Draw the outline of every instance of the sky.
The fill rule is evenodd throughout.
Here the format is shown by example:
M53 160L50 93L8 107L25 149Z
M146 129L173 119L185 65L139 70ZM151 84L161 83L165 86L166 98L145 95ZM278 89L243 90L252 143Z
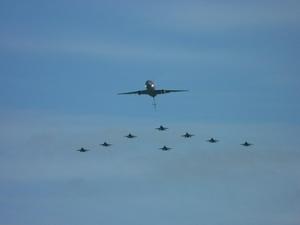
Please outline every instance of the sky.
M251 1L184 1L95 1L67 0L39 1L1 0L0 6L0 225L49 225L82 224L179 225L183 224L232 225L300 225L300 143L299 66L300 32L300 5L298 1L257 0ZM153 109L151 97L145 96L121 96L116 93L143 89L146 80L153 80L159 89L189 89L184 93L174 93L157 97L157 110ZM165 133L154 129L162 124L169 128ZM190 139L180 137L187 131L196 135ZM105 141L112 143L111 148L102 148L99 144ZM139 137L130 140L123 137L130 132ZM255 145L248 148L239 145L247 140ZM173 148L167 152L158 150L163 144ZM221 141L215 144L206 142L211 136ZM92 150L86 153L76 152L81 146Z

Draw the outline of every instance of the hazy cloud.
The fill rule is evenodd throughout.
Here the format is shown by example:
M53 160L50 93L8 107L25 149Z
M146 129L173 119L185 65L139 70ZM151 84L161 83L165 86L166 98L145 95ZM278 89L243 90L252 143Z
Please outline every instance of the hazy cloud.
M196 3L186 2L182 3L178 2L174 4L162 4L158 7L154 7L147 12L145 12L149 23L159 27L164 27L180 31L189 30L199 31L199 29L212 30L219 30L239 28L270 28L281 27L289 25L296 28L300 18L300 10L299 3L295 1L281 2L266 1L264 2L242 2L235 4L216 2L201 2Z

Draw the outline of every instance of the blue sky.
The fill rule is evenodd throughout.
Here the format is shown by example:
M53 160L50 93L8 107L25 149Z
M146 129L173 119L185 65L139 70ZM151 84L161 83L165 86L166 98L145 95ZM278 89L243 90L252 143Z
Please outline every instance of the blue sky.
M36 1L0 1L0 140L2 147L0 153L0 225L93 224L180 224L237 225L244 224L271 225L278 224L295 225L300 223L299 140L300 125L299 88L300 6L297 1L228 1L224 3L220 1L151 1ZM177 93L157 97L158 109L154 112L151 98L146 96L119 96L115 93L142 89L147 79L154 80L158 88L189 89L188 93ZM98 144L105 140L112 142L114 146L109 150L102 150ZM187 130L197 136L187 141L179 136ZM161 124L171 128L165 133L159 133L153 129ZM254 146L247 150L238 144L246 140L253 142ZM212 145L204 141L212 136L221 139L219 143ZM84 154L73 151L83 146L94 150ZM157 151L163 144L175 148L169 152ZM126 140L123 136L130 132L139 136L134 140Z

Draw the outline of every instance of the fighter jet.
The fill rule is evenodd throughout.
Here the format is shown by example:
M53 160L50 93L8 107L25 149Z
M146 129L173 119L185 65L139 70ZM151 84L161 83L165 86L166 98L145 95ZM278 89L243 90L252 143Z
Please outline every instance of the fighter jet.
M148 95L152 97L153 99L153 106L156 107L155 96L162 94L165 94L173 92L185 92L189 90L176 90L160 89L156 89L154 82L150 80L147 80L145 83L145 89L143 90L134 91L130 92L118 93L120 95L134 94L141 95Z
M91 151L89 149L81 148L75 151L84 152Z
M254 144L249 143L246 141L242 144L240 144L246 147L253 145Z
M112 145L106 142L105 141L102 145L101 143L102 146L107 147L111 146Z
M138 136L132 135L130 132L129 134L124 137L126 137L130 139L132 138L136 138Z
M192 138L190 137L194 136L194 134L190 134L187 132L183 135L182 136L182 137L187 138Z
M168 129L168 128L161 125L157 128L154 128L160 131L164 131Z
M173 148L170 148L164 145L162 148L159 148L160 150L165 151L171 150Z
M211 143L215 143L219 141L213 138L208 139L210 140L206 140Z

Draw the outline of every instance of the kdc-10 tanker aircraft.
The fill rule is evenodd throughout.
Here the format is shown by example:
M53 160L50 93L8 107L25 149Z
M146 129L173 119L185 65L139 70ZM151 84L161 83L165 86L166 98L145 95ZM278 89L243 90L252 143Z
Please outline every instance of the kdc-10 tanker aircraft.
M143 90L134 91L130 92L118 93L120 95L136 94L139 95L148 95L152 97L153 97L153 104L155 108L156 106L155 98L157 95L164 94L165 94L173 92L185 92L189 90L179 90L171 89L173 90L167 89L156 89L154 82L150 80L147 80L145 83L145 89Z

